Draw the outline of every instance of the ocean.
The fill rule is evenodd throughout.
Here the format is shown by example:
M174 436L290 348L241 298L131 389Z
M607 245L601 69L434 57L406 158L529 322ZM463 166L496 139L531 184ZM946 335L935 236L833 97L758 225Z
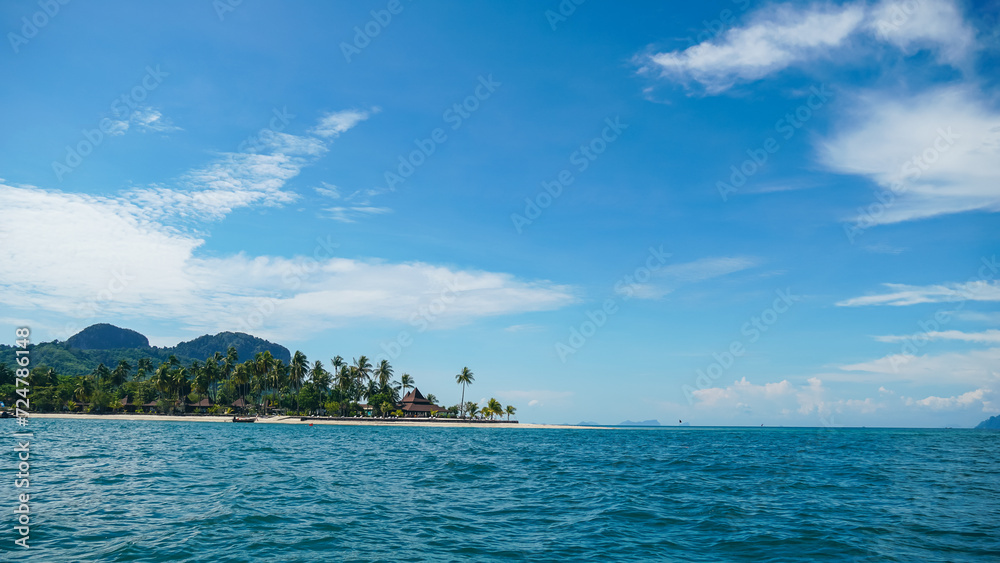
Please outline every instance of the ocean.
M13 420L3 420L6 452L0 458L0 504L5 504L0 559L7 561L302 561L763 561L1000 561L1000 432L965 430L729 428L566 429L438 428L229 424L31 419L30 489L13 487L17 471ZM30 490L29 549L16 546L18 493Z

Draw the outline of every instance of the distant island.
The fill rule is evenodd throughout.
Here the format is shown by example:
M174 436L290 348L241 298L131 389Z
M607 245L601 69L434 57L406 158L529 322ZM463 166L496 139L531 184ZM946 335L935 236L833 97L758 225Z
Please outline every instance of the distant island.
M661 426L660 421L653 419L655 420L648 420L636 422L630 420L626 420L618 424L618 426Z
M349 363L340 355L331 358L329 371L319 359L311 363L301 351L291 352L283 346L244 333L226 332L204 336L169 347L151 347L147 337L133 330L103 323L89 326L63 342L54 341L28 345L31 362L29 378L32 412L168 414L230 414L350 417L439 417L483 420L510 419L517 409L491 398L482 405L464 401L464 389L476 380L468 366L454 377L462 389L463 401L456 405L441 407L433 394L423 395L416 388L414 378L405 372L397 378L392 365L385 359L374 366L364 354ZM15 375L18 367L15 347L0 344L0 400L10 406L16 399Z
M1000 430L1000 415L996 415L998 416L993 416L986 420L978 424L975 428L978 429L983 429Z

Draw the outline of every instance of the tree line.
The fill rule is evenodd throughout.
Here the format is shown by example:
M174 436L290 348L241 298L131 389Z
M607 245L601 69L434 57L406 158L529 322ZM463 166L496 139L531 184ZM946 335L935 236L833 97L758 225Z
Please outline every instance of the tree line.
M394 369L386 359L374 366L364 354L349 363L339 355L331 359L329 371L320 360L310 363L305 354L297 350L288 364L265 351L241 361L234 346L224 354L218 352L202 361L195 360L185 365L173 355L156 367L150 358L141 358L133 365L123 359L112 369L101 363L89 375L63 376L45 365L33 368L29 374L31 410L43 412L63 411L100 413L120 411L126 407L125 401L136 406L136 412L176 413L207 398L212 405L204 410L209 414L251 414L280 413L304 415L320 413L333 416L403 416L399 408L400 397L416 386L413 377L405 372L395 379ZM475 381L473 373L467 367L454 377L462 389L462 401L435 416L483 418L509 417L517 411L513 406L503 406L493 397L483 405L464 401L464 389ZM10 405L15 397L14 373L6 364L0 364L0 400ZM438 402L433 393L425 397L432 405Z

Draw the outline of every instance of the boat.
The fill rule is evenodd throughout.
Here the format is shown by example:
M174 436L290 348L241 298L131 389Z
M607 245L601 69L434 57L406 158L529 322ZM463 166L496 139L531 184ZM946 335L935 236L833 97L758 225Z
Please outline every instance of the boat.
M256 422L256 417L240 417L234 416L232 422L235 423L252 423Z

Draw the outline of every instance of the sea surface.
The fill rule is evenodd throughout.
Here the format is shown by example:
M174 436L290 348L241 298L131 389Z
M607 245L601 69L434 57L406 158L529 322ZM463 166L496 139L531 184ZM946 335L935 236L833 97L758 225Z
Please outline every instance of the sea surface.
M609 430L369 427L31 419L30 549L14 546L15 468L13 421L3 420L0 462L0 561L277 561L761 561L1000 561L1000 432L963 430L716 428L613 429Z

